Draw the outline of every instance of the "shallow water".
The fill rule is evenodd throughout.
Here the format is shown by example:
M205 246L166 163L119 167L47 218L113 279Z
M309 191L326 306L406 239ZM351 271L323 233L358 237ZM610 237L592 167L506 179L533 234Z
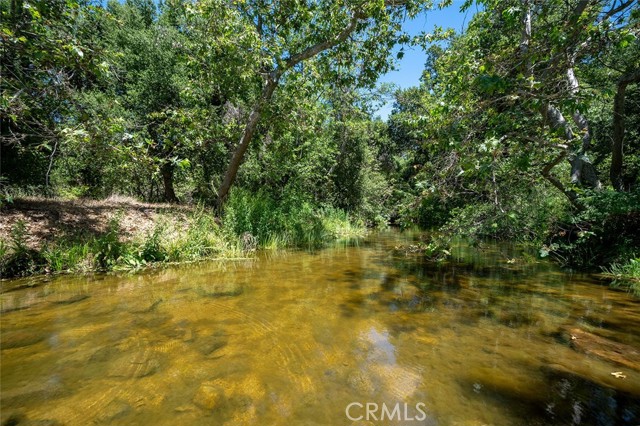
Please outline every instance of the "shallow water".
M459 247L452 262L436 266L392 249L411 240L411 234L386 233L375 235L357 246L335 247L315 252L264 253L249 261L202 263L132 275L106 275L2 282L1 415L3 424L30 424L219 425L640 425L640 372L637 365L577 351L571 341L576 328L621 345L622 358L640 347L640 302L624 292L613 291L588 277L564 273L549 263L511 262L514 250L490 245L479 251ZM620 371L626 378L612 376Z

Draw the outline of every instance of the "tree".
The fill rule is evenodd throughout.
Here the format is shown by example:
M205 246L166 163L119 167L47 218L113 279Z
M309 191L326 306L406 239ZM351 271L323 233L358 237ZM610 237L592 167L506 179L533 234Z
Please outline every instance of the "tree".
M129 1L122 5L113 2L109 4L108 9L115 23L107 35L111 52L113 75L109 82L112 86L108 88L133 115L133 133L143 131L148 155L156 161L163 186L163 200L176 203L177 199L174 187L174 171L177 163L181 160L179 154L183 142L179 136L181 108L185 105L180 92L188 84L185 73L184 61L185 53L182 47L185 42L184 38L175 28L160 21L156 7L152 1Z
M416 14L422 5L418 2L366 2L358 4L347 4L335 1L322 1L303 4L285 1L272 4L263 0L238 3L238 10L242 17L253 26L257 41L258 62L260 66L261 88L254 101L238 143L231 158L218 192L218 205L222 205L228 196L246 152L257 128L261 115L270 102L282 78L289 72L302 72L304 62L317 57L332 77L339 75L343 64L359 64L361 84L372 84L378 74L389 68L387 59L390 49L398 39L398 33L404 11L410 15ZM339 58L334 64L330 62Z
M592 61L611 48L612 42L631 28L630 13L634 2L589 0L538 2L532 0L486 1L480 2L486 8L474 17L466 33L454 39L455 50L450 48L435 61L435 73L429 74L436 93L440 92L447 111L463 117L472 114L487 113L494 117L487 125L495 138L505 145L511 140L511 148L535 149L541 175L566 197L575 207L580 208L577 188L600 188L600 182L594 166L587 155L593 144L593 130L587 117L588 105L599 95L597 91L581 87L579 80L581 71ZM571 166L569 183L555 176L554 169L567 159ZM476 123L464 137L468 139L483 126ZM472 2L468 1L464 7L469 7ZM532 114L542 119L534 120Z
M545 120L551 127L562 131L567 144L555 144L561 152L543 167L542 174L578 208L577 193L567 188L552 173L552 169L567 157L571 164L571 183L599 189L601 185L594 167L586 155L592 144L593 132L585 113L590 98L595 93L585 93L580 87L577 75L577 68L580 62L596 57L611 45L611 35L625 31L626 17L634 1L617 1L583 0L558 4L552 9L548 3L541 7L529 0L523 3L520 54L524 81L529 81L529 87L520 83L518 89L524 99L529 98L542 102L540 110ZM566 105L575 127L569 124L557 104ZM582 137L577 149L574 143L576 130ZM558 78L564 74L567 84L559 85ZM547 31L542 30L541 23Z
M623 151L626 127L625 126L626 107L625 102L628 85L640 83L640 9L635 9L629 19L630 23L629 30L620 32L610 43L613 48L609 50L610 54L605 57L606 63L614 62L607 68L614 69L619 76L616 82L612 122L613 131L611 148L612 152L610 171L611 183L616 190L620 191L625 189L622 175L624 159Z
M100 10L83 1L64 0L44 1L3 0L0 4L2 23L0 34L2 39L1 60L2 85L0 123L0 143L2 154L3 171L16 180L23 179L30 183L49 186L49 176L61 137L59 124L73 108L73 92L90 87L95 83L96 75L100 73L97 57L100 53L93 33L100 14ZM21 163L31 157L30 168ZM21 174L20 169L29 171Z

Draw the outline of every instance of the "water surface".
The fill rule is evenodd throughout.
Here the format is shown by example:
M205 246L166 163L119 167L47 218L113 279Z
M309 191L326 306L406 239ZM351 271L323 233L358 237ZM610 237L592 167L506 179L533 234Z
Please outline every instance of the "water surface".
M640 372L635 362L640 344L640 302L626 293L612 290L585 276L568 274L547 263L526 264L514 258L515 251L490 245L479 251L461 247L452 262L435 266L393 248L411 242L412 235L377 234L356 246L330 248L314 252L263 253L249 261L209 262L130 275L65 276L47 280L3 281L1 329L1 418L3 424L141 425L640 425ZM595 345L623 352L611 359L610 353L585 353L571 341L579 331L599 338ZM382 405L403 408L390 419L380 419Z

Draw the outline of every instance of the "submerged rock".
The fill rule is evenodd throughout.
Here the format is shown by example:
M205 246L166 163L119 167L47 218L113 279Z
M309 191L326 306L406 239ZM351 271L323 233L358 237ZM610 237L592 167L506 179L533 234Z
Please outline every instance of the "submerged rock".
M577 328L566 328L562 330L562 337L567 340L572 348L577 351L596 356L608 361L640 372L640 350L628 345L611 340Z
M163 298L158 298L160 299L152 300L148 300L136 306L129 310L130 313L138 314L141 313L148 313L154 311L159 304L163 302Z
M538 323L540 320L535 313L529 312L523 312L516 310L511 311L502 311L496 314L492 313L499 322L504 325L508 327L515 328L532 325Z
M55 300L54 299L52 303L65 305L79 302L89 298L91 296L84 294L79 294L77 295L69 296L65 297Z
M160 367L160 360L155 356L154 352L147 351L133 356L126 356L116 361L112 366L108 375L112 377L135 378L140 378L149 376L155 374Z
M193 399L193 403L200 408L204 410L213 410L220 407L221 404L224 400L224 391L220 387L213 383L209 382L203 382L197 391Z
M29 420L24 414L20 413L12 413L9 417L2 422L2 426L60 426L63 424L57 420L51 419L47 419Z
M101 409L96 418L96 421L102 423L110 423L123 417L130 413L132 410L131 406L125 402L120 400L113 400L102 409Z
M25 423L23 423L26 419L26 418L23 413L12 413L12 414L2 421L2 426L15 426L20 425Z
M173 410L177 413L184 413L191 412L196 408L191 405L182 405L177 407Z
M113 358L117 356L121 352L118 348L114 346L105 346L97 350L90 356L89 361L92 362L103 362Z
M550 364L542 368L543 373L551 384L545 398L546 412L552 415L554 420L559 424L597 424L590 421L598 418L597 425L633 425L640 424L640 401L637 387L632 382L625 380L620 380L616 383L620 388L613 387L609 378L604 373L599 377L593 374L593 370L588 367L583 370L577 369L573 371L568 367L557 364Z
M364 395L369 395L374 393L375 387L372 381L366 373L361 371L358 371L350 373L347 380L349 384L352 389Z
M195 341L194 345L197 351L203 355L208 356L222 348L228 344L228 337L221 332L217 332L211 335L203 336L199 336Z
M243 294L244 290L243 286L237 284L231 283L223 283L219 284L209 285L197 288L196 291L199 296L204 297L216 298L223 297L235 297Z
M0 339L0 350L9 349L29 346L40 342L46 339L47 335L45 333L38 331L16 330L17 331L2 332Z
M30 403L61 397L67 394L68 390L64 387L60 381L55 378L44 382L40 382L30 383L19 388L3 391L0 395L0 406L4 407L13 406L23 406Z
M161 329L160 329L158 333L171 339L176 339L181 340L185 342L190 342L194 340L196 336L193 327L189 321L185 320L181 320L176 323L175 322L167 324Z
M140 314L134 318L133 325L136 327L142 327L151 329L156 330L160 328L172 319L172 316L168 314L157 313Z

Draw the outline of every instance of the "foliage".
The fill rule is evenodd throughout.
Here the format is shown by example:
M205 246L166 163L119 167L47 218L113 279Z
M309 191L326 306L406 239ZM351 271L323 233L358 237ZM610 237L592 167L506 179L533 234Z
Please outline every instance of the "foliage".
M250 232L259 238L259 248L274 248L290 246L318 247L332 239L352 239L364 236L366 226L339 209L328 207L316 210L308 203L299 204L295 196L289 196L282 208L265 193L256 199L245 192L234 195L224 228L220 227L215 216L203 208L195 208L184 221L177 221L170 215L160 217L151 231L126 239L121 235L119 215L114 216L103 233L97 235L79 234L55 238L37 250L30 247L27 240L26 224L18 221L12 230L11 239L8 243L0 241L0 275L4 278L42 273L83 272L122 270L127 271L174 262L185 262L216 258L234 258L247 256L258 247L247 246L245 233Z
M585 207L581 212L571 217L569 222L561 223L552 235L542 251L543 255L551 254L558 258L564 263L581 267L590 267L597 265L623 264L636 257L640 254L640 235L638 231L640 227L640 193L636 191L632 193L625 193L608 190L603 192L592 193L582 198Z
M101 198L117 193L148 201L183 202L210 207L224 201L233 184L226 208L217 211L218 219L204 209L193 215L186 230L165 223L135 241L122 241L115 222L101 235L54 241L37 253L13 240L4 245L3 262L17 271L107 270L240 253L255 246L317 246L330 238L362 233L362 226L414 225L443 231L445 243L429 242L424 250L438 259L447 249L446 238L457 233L476 241L486 238L506 239L538 245L567 264L586 266L621 264L638 255L636 195L640 176L640 91L636 77L640 55L639 13L633 2L484 0L463 33L438 27L411 40L428 54L420 86L396 91L393 113L387 123L373 117L387 89L374 89L378 77L394 67L393 49L410 41L401 29L403 20L426 11L432 2L419 0L356 3L330 0L290 2L199 0L128 0L95 3L83 0L0 0L2 49L0 203L25 195L58 195L67 198ZM612 155L611 138L619 141L616 153L625 153L622 163ZM620 88L624 79L626 102L620 106ZM473 1L464 1L462 9L471 9Z
M42 190L47 190L49 183L48 160L55 155L60 141L59 124L73 109L72 97L75 91L93 86L96 75L100 73L99 60L99 49L94 49L96 19L99 11L88 2L71 0L37 1L0 1L2 51L2 88L0 98L0 155L2 170L12 170L10 185L40 185Z
M28 247L24 223L18 222L12 233L12 239L8 245L3 242L0 248L0 272L3 277L8 277L41 273L78 272L121 270L135 270L155 264L170 262L193 261L207 258L222 257L235 257L239 255L239 242L231 240L218 227L213 216L203 211L196 210L189 218L186 230L173 229L167 222L158 221L153 231L131 240L124 240L120 232L119 217L114 217L108 225L106 232L99 235L79 235L58 238L46 244L39 251Z
M638 14L630 2L560 2L482 1L483 8L473 18L463 34L440 29L416 38L414 42L424 47L428 57L420 86L398 91L389 126L391 141L387 152L399 160L392 172L407 184L402 189L405 194L399 222L405 226L414 223L477 240L491 238L525 241L543 247L542 254L552 253L564 262L585 267L626 261L638 252L636 214L631 206L637 201L634 195L606 190L601 193L589 191L588 186L599 187L598 180L606 184L611 158L612 113L617 81L638 66ZM637 125L637 88L631 85L627 92L625 149L634 154L638 148ZM637 161L633 154L625 157L623 176L625 190L637 188ZM593 163L585 153L591 151Z

